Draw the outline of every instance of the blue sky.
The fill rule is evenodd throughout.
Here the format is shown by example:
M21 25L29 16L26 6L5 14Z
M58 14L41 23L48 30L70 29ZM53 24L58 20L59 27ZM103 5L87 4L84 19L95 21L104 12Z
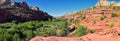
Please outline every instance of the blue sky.
M70 12L78 11L85 8L88 8L95 5L97 3L98 0L26 0L29 5L29 6L38 6L40 8L40 10L46 11L45 12L49 13L50 15L52 15L52 16L62 16L65 15L65 14ZM21 0L16 0L16 1L21 1ZM119 0L115 0L115 1L119 1ZM114 1L114 0L113 0Z

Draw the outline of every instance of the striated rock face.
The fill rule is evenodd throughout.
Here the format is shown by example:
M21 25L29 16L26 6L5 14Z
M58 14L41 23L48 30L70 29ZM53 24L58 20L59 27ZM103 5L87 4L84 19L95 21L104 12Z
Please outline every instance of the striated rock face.
M88 34L84 36L80 37L43 37L37 36L31 39L30 41L119 41L120 39L120 35L119 37L120 31L120 27L114 27L116 28L109 29L105 30L107 29L99 30L96 32L92 34Z

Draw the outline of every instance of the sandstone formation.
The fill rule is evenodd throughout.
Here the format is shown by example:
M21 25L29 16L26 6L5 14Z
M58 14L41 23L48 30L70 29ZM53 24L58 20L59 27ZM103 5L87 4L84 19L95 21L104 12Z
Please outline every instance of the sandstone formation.
M39 9L38 7L34 7L33 5L33 7L29 7L29 6L25 1L19 2L13 2L9 0L0 0L0 23L9 22L13 21L14 20L18 22L32 21L35 20L46 20L50 18L52 18L52 16L51 16L47 13L40 10Z
M110 2L106 0L99 0L97 4L95 5L98 6L120 6L120 2L116 2L112 1Z

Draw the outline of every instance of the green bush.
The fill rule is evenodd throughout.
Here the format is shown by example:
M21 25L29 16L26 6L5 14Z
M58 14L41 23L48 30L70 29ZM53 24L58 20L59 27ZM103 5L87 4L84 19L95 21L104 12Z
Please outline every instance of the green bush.
M70 29L66 28L62 28L59 33L59 36L68 36L69 31L68 30Z
M120 16L120 14L114 13L110 13L112 14L111 17L116 17Z
M25 40L28 40L32 38L33 37L32 33L33 34L31 30L27 30L23 32L23 36L25 37Z
M82 36L87 34L87 28L85 26L79 25L78 28L77 27L75 34L74 32L75 36L79 36L77 37Z
M113 23L108 26L111 28L112 28L116 25Z
M12 41L20 41L20 37L19 34L14 34L13 39L12 37Z
M103 20L108 17L104 15L100 17L100 20Z

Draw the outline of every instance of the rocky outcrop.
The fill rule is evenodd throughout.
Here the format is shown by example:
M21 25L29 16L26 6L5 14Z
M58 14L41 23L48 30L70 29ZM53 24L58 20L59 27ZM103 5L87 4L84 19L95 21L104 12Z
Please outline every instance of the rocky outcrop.
M120 6L120 2L116 2L112 1L111 2L106 0L99 0L96 5L97 6Z

